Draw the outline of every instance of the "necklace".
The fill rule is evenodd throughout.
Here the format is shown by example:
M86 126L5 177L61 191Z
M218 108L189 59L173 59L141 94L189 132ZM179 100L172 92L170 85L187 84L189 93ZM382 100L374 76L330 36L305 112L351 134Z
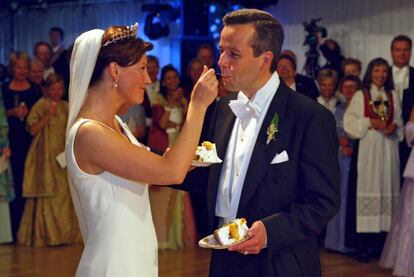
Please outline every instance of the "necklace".
M122 127L119 127L119 132L116 127L109 124L101 117L94 112L93 110L89 109L85 109L81 112L85 113L85 112L93 117L97 118L98 120L91 119L93 120L106 127L110 129L117 134L121 136L121 137L129 142L131 142L130 141L123 130ZM84 117L83 115L82 117ZM90 119L92 118L88 118ZM113 122L112 123L113 125Z

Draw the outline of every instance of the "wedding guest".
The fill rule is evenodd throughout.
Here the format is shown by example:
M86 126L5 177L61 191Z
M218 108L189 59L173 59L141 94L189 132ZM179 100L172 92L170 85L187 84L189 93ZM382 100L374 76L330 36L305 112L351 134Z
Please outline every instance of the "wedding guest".
M11 80L2 85L2 91L4 103L9 129L9 137L10 147L12 154L10 158L14 184L15 194L15 198L10 204L10 209L12 222L13 240L16 241L16 236L23 211L25 199L22 196L22 189L24 169L24 165L27 153L32 140L32 135L27 131L26 124L28 114L36 101L42 96L41 89L34 83L28 79L29 75L30 58L28 54L24 52L13 52L10 57L10 64Z
M184 246L184 242L191 244L195 244L196 240L196 234L194 217L190 200L188 193L165 187L152 187L150 191L150 198L154 223L157 234L159 249L176 249ZM157 139L155 135L156 128L162 130L167 136L167 144L162 148L156 148L163 152L169 147L173 146L180 131L187 108L187 102L183 94L183 90L180 86L180 77L178 71L171 65L167 65L161 69L161 85L160 92L163 97L160 100L160 104L153 104L153 125L150 131L148 142L149 147L159 147L159 141L153 141Z
M342 65L345 58L344 57L341 52L341 48L338 42L332 39L322 39L318 32L318 39L319 49L326 60L326 64L321 68L324 69L328 69L336 71L339 79L343 77L344 75L342 69Z
M344 77L339 84L339 91L347 101L345 103L338 105L334 114L336 120L339 145L338 157L339 159L341 183L340 182L341 198L341 205L338 213L329 223L326 229L325 244L325 248L343 253L347 253L353 251L353 249L346 247L345 242L346 222L347 214L347 197L351 157L353 150L354 140L347 135L343 128L343 120L344 114L348 107L354 94L361 89L361 82L359 78L355 76L350 75Z
M344 76L352 75L357 77L360 78L362 66L361 62L359 60L352 58L347 58L343 61L342 66L342 71L344 72ZM342 103L344 103L347 101L343 95L337 90L335 93L335 97Z
M278 74L279 74L281 79L293 90L303 94L309 97L315 101L319 95L319 91L315 84L314 80L308 77L301 75L296 72L296 60L291 57L292 56L286 55L281 55L278 60L277 69Z
M192 89L200 77L202 73L203 69L203 62L197 58L190 60L190 61L187 66L187 77L183 87L184 91L184 95L186 99L190 99L190 94L192 90Z
M41 41L36 43L33 49L34 57L42 63L44 68L44 74L43 78L46 79L50 74L55 73L55 70L52 64L52 54L53 54L51 46L47 42Z
M69 50L65 49L63 44L64 38L64 31L59 27L53 27L49 29L49 34L50 46L52 51L52 55L50 61L51 64L55 72L56 73L63 77L65 83L66 89L68 88L69 80L69 54L70 56ZM67 100L67 94L63 98Z
M49 36L50 44L52 51L51 63L54 64L61 56L65 51L67 51L64 47L63 42L64 38L64 34L63 30L59 27L51 27L49 31Z
M35 59L32 59L31 62L30 67L29 78L32 82L36 84L41 88L43 96L45 93L44 88L44 84L45 80L43 78L44 73L44 69L43 64L39 61Z
M162 68L161 75L161 87L160 92L166 101L161 109L162 115L160 116L159 123L160 127L165 130L168 136L168 147L171 147L174 143L183 123L184 116L187 110L188 105L188 101L184 96L184 92L180 84L180 77L178 71L172 65L168 65ZM153 107L153 115L158 113L156 110L160 108L158 105L157 107Z
M8 128L7 119L0 89L0 222L1 226L0 231L0 243L9 243L13 241L10 214L9 202L14 199L14 190L12 174L10 164L9 162L11 153L9 145Z
M30 112L27 119L27 125L30 132L34 137L26 158L23 186L23 196L26 200L18 234L18 244L26 246L40 247L67 244L81 241L79 229L70 195L66 168L57 161L57 157L63 153L65 148L65 132L68 115L68 103L61 99L64 94L64 81L61 76L53 73L48 76L45 82L46 96L35 103Z
M381 58L376 58L369 63L363 81L363 90L355 93L344 115L344 130L350 137L359 139L357 166L356 195L356 232L359 238L360 261L366 262L372 253L381 251L385 233L389 231L393 213L397 207L400 186L398 144L403 135L402 128L401 111L398 99L393 91L393 85L391 80L387 61Z
M215 62L215 53L214 49L212 45L207 43L202 43L204 44L199 45L197 49L197 53L196 58L202 61L204 65L208 66L208 68L214 68Z
M148 73L151 79L151 83L150 84L146 86L146 92L149 98L150 104L151 106L155 104L158 101L160 89L160 82L158 79L158 75L160 67L158 58L152 55L148 55Z
M343 62L342 67L343 73L344 71L344 76L352 75L357 77L360 78L362 68L362 64L361 61L358 60L353 58L346 58Z
M414 68L408 63L410 63L412 47L412 42L411 38L405 35L398 35L391 41L391 55L392 59L391 76L394 86L396 92L401 105L401 114L404 125L408 122L411 110L414 106ZM402 186L404 181L402 174L411 151L411 148L402 140L399 145L401 186Z
M319 86L319 91L320 95L316 101L322 105L333 113L335 113L336 107L340 104L335 96L335 92L338 80L338 76L335 70L328 69L324 69L319 72L317 79L317 82Z
M414 211L414 153L412 150L403 174L405 179L405 181L400 196L398 207L393 216L391 228L386 240L379 264L380 266L393 269L393 275L409 277L414 276L414 224L412 211ZM405 127L406 142L411 148L414 144L414 108L413 108L408 122Z

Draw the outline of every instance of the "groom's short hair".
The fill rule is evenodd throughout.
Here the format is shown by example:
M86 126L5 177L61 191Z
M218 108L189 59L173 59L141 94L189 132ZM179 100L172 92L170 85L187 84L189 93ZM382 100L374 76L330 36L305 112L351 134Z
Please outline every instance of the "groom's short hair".
M255 9L240 9L226 14L223 18L223 22L224 26L244 24L253 24L256 31L250 44L256 57L267 51L271 51L274 55L270 68L272 72L276 70L278 58L279 57L284 39L284 35L283 28L280 22L269 13L267 12Z

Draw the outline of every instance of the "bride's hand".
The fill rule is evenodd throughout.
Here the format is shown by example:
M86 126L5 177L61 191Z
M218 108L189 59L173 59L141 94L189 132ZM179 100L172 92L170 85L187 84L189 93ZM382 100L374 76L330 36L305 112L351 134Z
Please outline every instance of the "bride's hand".
M206 66L204 66L203 72L201 76L195 85L192 92L191 97L191 102L196 105L200 107L204 107L206 108L216 99L218 91L218 81L215 75L214 69L210 69Z

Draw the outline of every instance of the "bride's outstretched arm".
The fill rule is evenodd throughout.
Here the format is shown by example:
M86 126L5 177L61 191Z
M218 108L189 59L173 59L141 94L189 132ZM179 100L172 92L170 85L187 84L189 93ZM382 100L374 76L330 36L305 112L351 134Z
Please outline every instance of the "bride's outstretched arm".
M176 184L182 183L192 161L199 139L206 110L209 104L214 101L217 95L217 82L213 69L207 70L206 68L194 88L188 110L187 116L181 132L174 145L164 156L160 156L146 150L146 149L133 145L120 135L108 128L99 124L91 122L86 123L80 127L76 136L74 150L76 159L82 170L88 173L97 174L104 171L108 171L114 174L127 179L148 183L161 185Z

